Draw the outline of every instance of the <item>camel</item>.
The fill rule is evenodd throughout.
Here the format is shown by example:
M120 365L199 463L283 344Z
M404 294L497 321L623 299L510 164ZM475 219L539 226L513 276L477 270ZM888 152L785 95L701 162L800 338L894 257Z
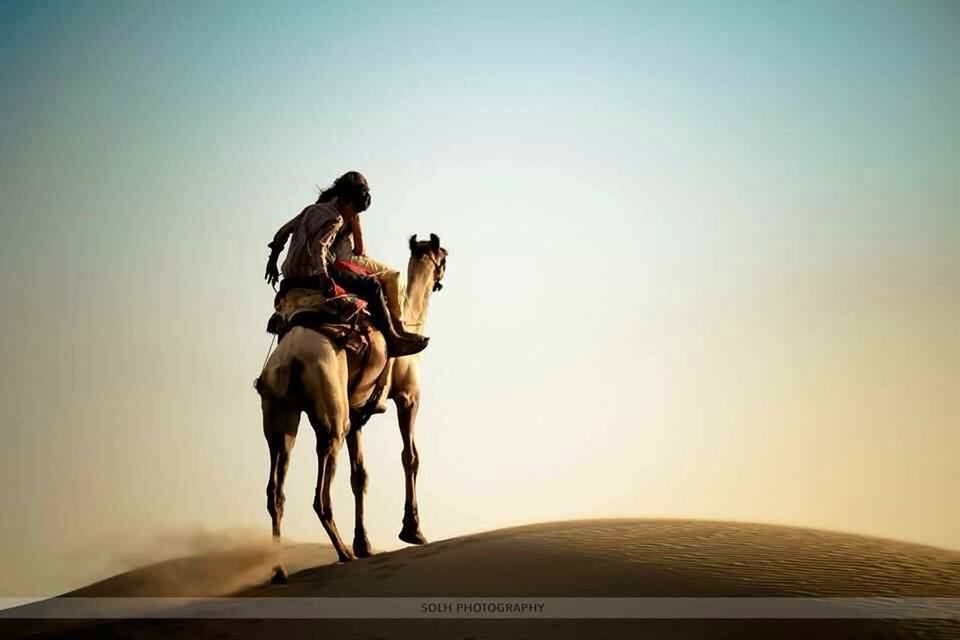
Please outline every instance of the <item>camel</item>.
M275 540L279 541L285 500L283 487L302 412L306 414L317 436L318 476L313 507L341 562L372 555L364 523L364 495L368 480L363 458L361 430L371 413L383 413L386 409L382 397L392 399L396 406L403 447L401 459L405 474L405 504L400 539L411 544L422 544L426 541L420 530L416 494L416 479L419 461L414 435L414 426L420 399L419 355L395 358L388 362L385 340L379 331L372 331L369 352L361 358L337 347L325 334L298 325L290 329L267 360L256 385L261 401L264 434L269 448L270 466L266 495ZM404 323L409 330L423 331L431 294L439 289L445 272L447 251L440 246L439 238L431 233L429 241L418 241L415 235L411 237L404 303ZM348 447L356 513L352 554L345 546L334 521L330 491L336 468L336 458L345 439Z

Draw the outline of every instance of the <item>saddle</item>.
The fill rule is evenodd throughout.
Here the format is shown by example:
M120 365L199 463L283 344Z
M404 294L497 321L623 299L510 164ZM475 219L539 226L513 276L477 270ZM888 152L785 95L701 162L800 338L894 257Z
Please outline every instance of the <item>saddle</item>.
M280 341L293 327L301 326L324 334L340 348L344 348L362 356L369 347L369 335L373 325L372 319L366 309L367 303L355 294L348 293L336 284L324 282L319 278L289 278L282 281L274 300L275 312L267 322L267 332L277 335Z

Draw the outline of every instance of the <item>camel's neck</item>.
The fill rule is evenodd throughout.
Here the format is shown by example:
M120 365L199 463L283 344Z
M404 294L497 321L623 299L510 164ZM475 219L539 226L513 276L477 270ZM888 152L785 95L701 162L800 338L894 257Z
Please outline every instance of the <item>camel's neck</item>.
M404 301L404 325L410 331L422 334L424 333L428 313L429 301L433 288L433 274L432 265L426 265L422 262L411 260L407 272L407 282Z

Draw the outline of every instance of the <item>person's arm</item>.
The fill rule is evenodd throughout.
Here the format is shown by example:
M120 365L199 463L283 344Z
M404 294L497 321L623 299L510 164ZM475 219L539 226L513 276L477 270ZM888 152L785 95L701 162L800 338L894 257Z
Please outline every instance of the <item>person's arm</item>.
M307 248L311 255L312 261L315 267L321 274L327 288L327 294L332 296L334 288L333 280L330 274L329 263L333 261L332 247L337 235L343 224L343 220L339 215L334 218L324 221L312 241L308 243Z
M271 250L267 263L265 273L265 280L272 286L278 282L279 278L279 272L277 264L278 258L286 243L289 237L299 224L306 210L306 209L283 225L276 233L273 239L268 245Z
M365 256L363 240L362 229L359 215L355 215L352 221L352 225L353 253L358 256Z

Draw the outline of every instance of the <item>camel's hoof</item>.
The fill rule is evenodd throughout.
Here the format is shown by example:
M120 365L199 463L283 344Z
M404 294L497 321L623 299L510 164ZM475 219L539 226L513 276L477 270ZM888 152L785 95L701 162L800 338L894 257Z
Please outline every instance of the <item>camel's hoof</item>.
M343 552L338 554L339 562L343 563L350 562L356 558L348 551Z
M412 527L404 526L398 536L400 540L412 544L425 544L427 540L420 531L418 525L413 525Z
M273 585L283 584L287 584L288 580L288 576L284 568L278 565L275 569L270 581Z
M355 538L353 542L353 552L356 558L366 558L373 555L369 541L364 535L362 538Z

